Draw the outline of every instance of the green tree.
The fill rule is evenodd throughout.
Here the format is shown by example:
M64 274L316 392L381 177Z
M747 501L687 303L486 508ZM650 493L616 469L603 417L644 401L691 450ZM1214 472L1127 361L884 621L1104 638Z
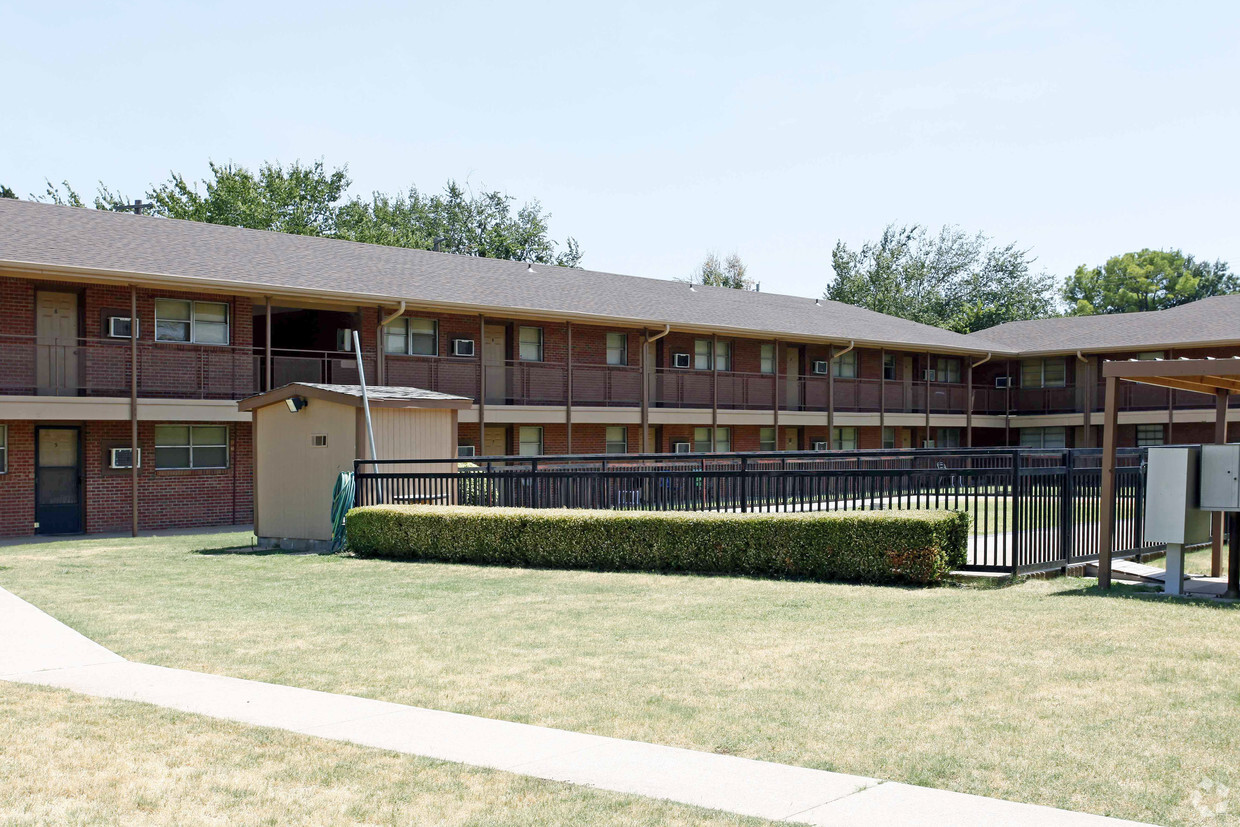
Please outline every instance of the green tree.
M1177 250L1143 250L1110 257L1101 267L1079 266L1064 286L1062 294L1072 315L1106 314L1166 309L1211 296L1240 292L1240 277L1230 271L1228 265L1221 261L1210 262L1200 261Z
M17 199L16 193L10 188L4 185L0 185L0 198Z
M1032 273L1033 258L1015 243L994 247L983 233L970 235L956 227L944 227L935 235L922 226L889 224L877 241L867 242L856 250L839 240L831 254L834 277L824 294L827 299L861 306L879 312L967 333L1009 321L1045 317L1055 314L1054 278L1044 272Z
M747 267L737 253L732 253L723 261L714 251L708 253L702 262L688 277L688 283L754 291L759 291L760 285L747 276Z

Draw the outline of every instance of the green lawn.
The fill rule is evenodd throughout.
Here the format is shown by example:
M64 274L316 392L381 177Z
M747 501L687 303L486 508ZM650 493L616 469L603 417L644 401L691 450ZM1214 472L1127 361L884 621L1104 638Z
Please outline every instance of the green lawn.
M97 699L60 690L0 683L0 820L5 824L343 824L530 825L600 823L631 825L756 825L769 823L684 806L403 755L169 711L143 704Z
M1219 605L1139 599L1142 589L1124 586L1104 597L1082 579L1031 580L1007 589L958 588L910 589L731 578L500 569L335 557L216 552L244 538L219 535L133 541L101 540L0 547L0 584L131 659L475 714L879 777L1166 824L1200 824L1191 797L1205 778L1240 790L1240 613ZM1240 801L1229 813L1212 824L1240 824Z

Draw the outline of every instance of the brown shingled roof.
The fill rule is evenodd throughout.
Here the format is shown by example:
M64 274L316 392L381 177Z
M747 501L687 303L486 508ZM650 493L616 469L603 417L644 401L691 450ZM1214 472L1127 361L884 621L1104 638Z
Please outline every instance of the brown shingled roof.
M956 333L840 303L792 296L699 286L692 290L681 282L535 264L529 273L526 263L473 257L5 199L0 199L0 265L117 276L132 275L198 283L203 290L286 291L363 302L410 303L476 312L479 308L590 318L624 324L707 328L763 336L786 336L979 354L993 348Z
M1015 351L1025 354L1149 350L1158 350L1174 347L1216 346L1240 343L1240 293L1208 298L1166 310L1135 313L1067 317L1006 323L966 336L978 346Z

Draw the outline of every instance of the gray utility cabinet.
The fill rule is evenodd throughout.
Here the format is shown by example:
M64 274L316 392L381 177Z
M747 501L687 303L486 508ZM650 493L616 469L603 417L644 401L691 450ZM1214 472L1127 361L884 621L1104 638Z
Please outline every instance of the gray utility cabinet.
M1201 501L1200 508L1210 511L1240 511L1240 444L1211 444L1202 446L1201 473Z
M1148 452L1144 537L1147 542L1189 545L1207 541L1210 535L1210 515L1199 509L1199 461L1202 450L1197 446L1181 447L1151 447Z

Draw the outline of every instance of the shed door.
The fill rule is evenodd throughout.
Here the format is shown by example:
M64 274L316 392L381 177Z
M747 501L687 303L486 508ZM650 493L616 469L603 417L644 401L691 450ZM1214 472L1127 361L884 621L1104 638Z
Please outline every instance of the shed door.
M77 358L78 336L78 298L75 293L36 291L37 393L41 395L75 395L78 388L78 365Z

